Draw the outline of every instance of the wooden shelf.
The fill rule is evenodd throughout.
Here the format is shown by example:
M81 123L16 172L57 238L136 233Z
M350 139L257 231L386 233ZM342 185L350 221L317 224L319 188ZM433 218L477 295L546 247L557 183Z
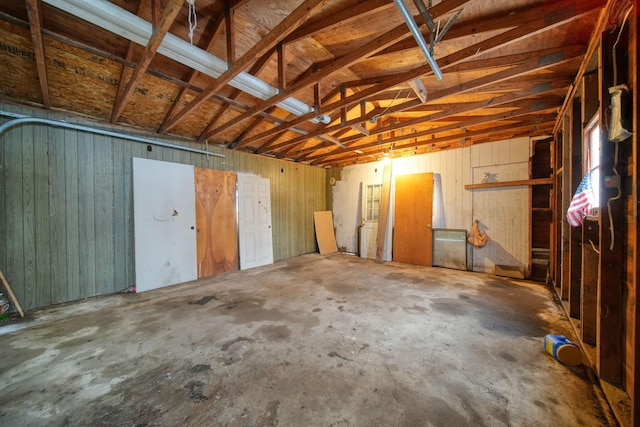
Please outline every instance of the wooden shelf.
M474 184L468 184L464 186L465 190L484 189L520 186L545 185L553 184L552 178L537 178L539 179L521 180L514 181L494 182Z

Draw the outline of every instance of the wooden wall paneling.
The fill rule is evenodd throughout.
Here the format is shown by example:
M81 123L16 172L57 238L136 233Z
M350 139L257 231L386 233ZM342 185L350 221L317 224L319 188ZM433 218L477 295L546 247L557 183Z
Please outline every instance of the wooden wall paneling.
M127 240L125 234L125 198L127 192L125 188L125 169L124 146L127 142L123 139L119 138L112 138L113 156L113 214L114 250L116 255L114 257L114 277L112 291L120 291L128 287L128 280L126 274L126 258L120 254L126 253L127 245Z
M63 140L58 143L64 145L65 195L65 206L66 210L65 214L66 246L66 290L65 301L72 300L80 298L80 290L79 267L80 261L79 244L80 236L78 230L79 213L78 174L78 164L77 160L78 152L78 143L79 133L72 130L63 130Z
M95 182L94 180L96 225L95 234L96 256L96 288L98 294L104 294L117 291L115 284L115 253L114 240L115 230L113 172L113 138L97 135L93 138L95 143L94 154Z
M568 297L569 303L569 316L575 318L580 319L581 304L580 299L581 291L582 235L582 227L570 227L569 270L570 268L569 284L570 288ZM570 181L571 185L569 191L572 198L582 178L582 107L580 99L574 99L571 112L571 139L569 144L571 162L569 166Z
M24 202L23 197L23 178L22 169L23 163L22 148L19 140L15 139L4 143L4 149L7 160L4 165L4 178L6 189L6 201L4 205L6 224L6 239L9 244L6 249L6 265L1 268L10 284L23 282L25 269L23 254L25 238L24 234L22 210ZM15 293L18 301L24 301L24 291L16 287Z
M238 269L238 234L236 212L236 187L237 177L235 173L199 168L195 168L196 192L196 217L197 239L198 277L208 277L224 272Z
M581 308L580 323L581 337L583 342L594 346L596 345L597 329L597 306L598 284L598 251L598 224L594 221L585 221L582 228L583 232L582 266L581 281ZM593 242L594 247L590 246Z
M52 304L50 285L51 281L51 250L49 228L50 230L49 197L49 186L48 143L48 128L43 125L37 125L33 127L35 160L34 166L35 174L35 198L36 224L36 254L37 266L36 268L37 284L36 294L37 306L44 306Z
M85 297L96 295L96 260L95 229L94 178L94 139L95 135L89 134L83 134L81 137L83 142L78 145L78 183L79 205L79 222L78 227L79 235L83 237L79 241L80 264L79 275L81 286L80 293L80 297Z
M20 288L21 300L19 297L19 302L23 307L35 305L35 292L37 264L35 255L36 241L35 187L35 175L34 162L35 160L33 128L20 128L13 131L18 130L13 136L13 140L7 138L6 143L20 144L22 147L22 195L23 199L22 208L22 221L24 236L23 251L24 273L23 279L24 286Z
M50 280L51 292L51 302L55 304L66 301L67 293L67 284L66 280L67 274L66 209L66 191L64 130L60 128L48 127L49 185L50 258L51 262Z
M622 265L624 242L623 238L625 225L623 200L612 201L610 205L612 224L607 213L606 201L617 196L617 188L604 188L604 177L613 175L615 144L608 142L608 133L604 118L609 117L610 99L607 87L613 86L613 76L611 56L613 45L617 37L617 32L609 33L605 32L602 37L599 62L602 70L602 77L600 81L600 106L601 132L600 198L601 202L600 219L600 249L598 303L598 338L596 360L597 371L601 379L615 383L620 383L622 379L623 351L622 334L624 312L622 289L625 281ZM625 76L618 74L619 81L626 81ZM619 73L627 71L618 64ZM611 238L610 229L614 229L614 236Z
M313 211L326 210L324 169L280 161L217 148L211 150L224 152L227 157L222 159L155 146L148 153L147 144L72 130L51 129L50 126L37 124L13 128L2 137L1 162L15 168L1 170L0 193L5 209L0 210L0 228L5 238L0 245L0 257L3 267L10 263L18 266L19 275L6 266L6 273L22 305L27 309L46 306L55 303L119 291L134 284L134 268L132 158L171 159L176 162L201 164L208 168L214 165L230 170L240 167L253 174L266 176L272 180L272 192L280 194L279 204L274 210L282 236L273 253L280 259L315 250L315 238L313 234ZM37 117L61 119L60 114L2 104L2 109ZM86 124L85 120L65 117L65 121ZM15 197L22 199L18 205L10 206ZM52 253L63 246L63 253ZM188 144L201 149L201 144ZM119 127L113 126L114 130L124 132Z
M146 153L146 145L139 143L129 143L124 140L123 151L123 188L124 194L123 201L123 232L125 240L125 250L124 254L125 262L125 282L120 284L123 290L134 285L135 270L135 266L134 262L135 258L134 225L133 202L133 176L132 157L144 157Z
M0 240L0 270L4 270L5 274L8 274L7 261L7 254L9 242L7 235L7 226L6 209L0 209L0 236L5 236L5 238ZM5 155L5 151L9 143L9 138L6 133L0 136L0 164L3 168L0 172L0 198L6 205L9 198L8 198L5 173L4 165L9 157ZM0 124L3 124L9 120L0 115Z
M298 179L296 167L291 163L283 163L285 166L285 173L291 181L289 185L286 200L288 200L287 209L293 221L285 226L290 229L294 227L301 231L301 217L299 216L299 212L295 205L304 206L298 192ZM287 233L288 241L286 247L286 253L289 254L293 253L294 246L295 248L297 236L293 233ZM290 203L296 199L298 203Z

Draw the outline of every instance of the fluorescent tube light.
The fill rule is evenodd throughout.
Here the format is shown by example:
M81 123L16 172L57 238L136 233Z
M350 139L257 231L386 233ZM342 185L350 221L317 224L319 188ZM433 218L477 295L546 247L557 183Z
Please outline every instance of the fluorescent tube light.
M43 0L44 2L113 33L117 34L141 46L146 46L153 32L152 24L110 2L101 0ZM212 77L217 78L228 69L226 61L219 58L200 48L196 47L172 34L167 32L157 52L180 63ZM245 72L241 72L228 84L259 99L266 100L278 94L277 88L254 76ZM314 109L303 102L290 96L276 105L293 114L300 116L311 113Z

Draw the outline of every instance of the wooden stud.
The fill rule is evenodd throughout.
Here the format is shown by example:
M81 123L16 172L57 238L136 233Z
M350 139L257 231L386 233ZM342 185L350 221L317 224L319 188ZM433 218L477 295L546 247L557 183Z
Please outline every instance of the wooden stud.
M624 281L622 264L624 243L622 230L624 226L623 213L623 202L619 200L610 202L610 215L608 215L607 200L616 197L617 189L603 187L604 177L613 175L615 143L608 142L608 131L605 120L609 113L610 101L608 87L613 86L613 72L609 54L618 33L605 32L602 36L599 57L602 73L600 83L601 150L600 155L600 198L601 202L600 217L600 253L599 268L597 344L596 365L597 371L601 379L618 384L622 378L623 355L622 346L622 336L624 309L622 285Z
M286 75L285 52L285 48L282 43L278 43L276 48L277 52L278 64L278 87L281 92L285 91L287 86L286 79Z
M234 65L235 59L235 41L234 20L235 12L231 9L230 5L226 2L225 9L225 15L226 37L226 49L228 70L232 70Z
M40 6L39 0L27 0L26 3L30 26L31 37L33 42L36 62L36 66L38 74L43 102L43 106L48 110L50 107L50 101L47 75L46 68L46 61L44 53L44 46L41 28L42 28L42 24Z

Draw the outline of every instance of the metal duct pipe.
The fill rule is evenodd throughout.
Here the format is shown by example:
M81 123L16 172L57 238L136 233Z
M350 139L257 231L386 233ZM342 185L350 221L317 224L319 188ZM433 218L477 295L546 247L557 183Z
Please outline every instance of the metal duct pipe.
M28 123L45 124L57 127L82 131L95 134L130 140L147 144L170 148L207 155L208 156L227 157L223 154L208 151L151 139L147 138L124 134L112 131L94 128L87 126L79 125L66 122L47 119L24 116L6 112L0 112L0 115L7 117L12 117L13 119L0 125L0 137L8 130L19 125Z
M441 80L443 76L435 60L431 55L425 40L403 0L394 0L395 3L418 45L423 52L429 64L437 78Z

